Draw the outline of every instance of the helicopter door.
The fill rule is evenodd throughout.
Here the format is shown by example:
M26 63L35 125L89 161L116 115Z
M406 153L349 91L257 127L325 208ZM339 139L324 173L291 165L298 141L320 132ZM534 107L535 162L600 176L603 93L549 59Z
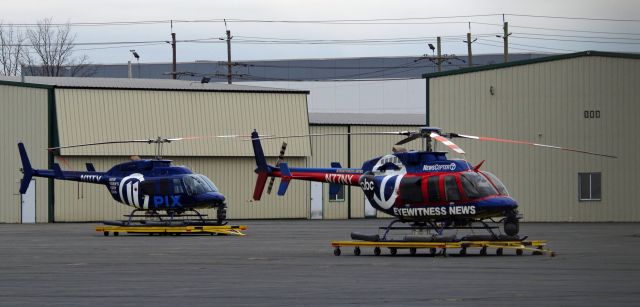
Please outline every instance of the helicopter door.
M420 203L423 201L422 190L422 177L406 177L401 180L400 187L400 195L403 200L408 203Z
M444 177L445 194L447 199L447 201L452 202L460 201L462 199L460 191L455 176L450 175Z
M439 183L439 176L432 176L427 178L427 185L428 201L431 203L436 203L441 202Z
M146 195L159 195L157 196L172 195L173 193L173 185L169 179L162 179L160 180L145 180L140 183L142 192Z

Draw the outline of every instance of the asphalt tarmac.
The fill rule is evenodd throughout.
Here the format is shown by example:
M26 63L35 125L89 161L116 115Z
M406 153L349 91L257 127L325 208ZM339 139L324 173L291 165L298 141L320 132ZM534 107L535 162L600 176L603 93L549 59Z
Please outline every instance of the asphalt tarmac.
M26 225L0 224L0 306L301 306L354 305L379 306L421 306L462 305L485 306L637 306L640 294L640 223L523 223L520 232L532 239L549 240L548 247L557 253L556 257L526 255L517 257L512 250L499 257L490 251L488 256L477 256L477 250L469 250L470 256L431 257L425 250L411 257L406 250L393 257L385 250L381 256L373 256L371 249L363 249L363 256L354 256L351 248L343 248L342 256L336 257L330 244L331 240L348 240L351 231L373 233L388 220L313 221L301 220L279 220L275 221L233 221L249 227L246 237L220 236L167 236L125 235L105 237L95 231L96 224L46 224Z

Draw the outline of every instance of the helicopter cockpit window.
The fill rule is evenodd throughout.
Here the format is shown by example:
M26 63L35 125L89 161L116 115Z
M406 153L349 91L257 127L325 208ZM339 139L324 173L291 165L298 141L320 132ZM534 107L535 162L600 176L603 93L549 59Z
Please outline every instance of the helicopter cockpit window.
M173 178L174 193L177 194L183 194L184 192L183 185L182 187L182 182L180 179L176 178L174 180Z
M198 176L200 178L209 186L210 190L209 192L218 192L218 190L214 183L207 177L203 175L195 175Z
M493 174L489 172L483 171L479 172L481 173L490 180L501 195L506 195L508 196L509 194L504 184L498 178L498 177Z
M216 192L218 191L214 184L205 176L201 175L193 174L195 175L188 175L183 177L183 181L185 185L188 194L192 195L195 194L200 194L210 192Z
M489 181L482 176L474 172L463 172L460 177L463 188L468 198L473 199L480 198L492 195L496 195L498 194Z
M444 179L446 198L447 196L447 201L457 201L461 200L460 192L458 187L454 176L446 176Z

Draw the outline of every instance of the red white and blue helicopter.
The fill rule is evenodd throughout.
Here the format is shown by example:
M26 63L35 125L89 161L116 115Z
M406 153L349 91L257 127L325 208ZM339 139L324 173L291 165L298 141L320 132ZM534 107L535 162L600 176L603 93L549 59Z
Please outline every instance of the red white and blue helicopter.
M157 139L139 140L113 141L56 147L48 149L53 151L66 148L122 143L148 143L157 145L156 159L136 159L116 165L106 172L97 171L91 162L86 164L86 171L63 171L58 163L54 163L52 170L46 169L34 169L31 165L24 144L18 143L22 166L23 177L20 187L20 193L25 194L32 177L40 177L105 185L114 200L134 208L125 221L108 221L104 224L123 225L131 225L141 223L147 225L155 223L164 225L185 224L205 225L210 224L223 225L226 218L226 208L225 197L210 179L204 175L195 173L185 166L173 166L170 160L161 159L162 144L176 141L194 139L202 137L178 138L164 138L158 137ZM209 209L216 208L216 220L207 219L196 209ZM198 216L197 220L184 219L190 216ZM237 136L214 136L218 137L239 137ZM143 221L133 217L144 217ZM136 215L137 211L144 215ZM167 214L158 213L163 211ZM184 214L188 212L193 214Z
M254 129L252 140L257 167L255 171L258 177L253 196L254 201L261 199L267 177L281 177L278 195L284 195L291 179L330 183L329 191L331 195L337 195L340 185L359 186L372 206L377 210L397 218L386 229L383 237L351 234L354 239L367 240L384 240L395 222L412 223L411 229L432 230L441 237L444 229L458 229L481 228L489 231L489 239L512 239L518 235L520 217L517 201L510 196L505 186L494 174L480 169L484 161L475 166L470 165L466 160L448 159L445 152L432 151L431 140L442 143L457 153L464 154L462 149L445 137L523 144L614 158L613 156L562 147L519 141L475 136L453 133L442 133L440 128L424 127L417 131L384 132L362 133L346 133L352 135L403 135L407 137L395 144L393 153L365 161L361 168L342 168L339 163L333 162L330 168L290 168L286 162L279 162L276 166L268 165L264 155L260 140L265 139L316 136L323 134L301 135L277 137L260 137ZM425 137L427 146L426 151L407 151L399 145L415 140ZM491 220L501 224L506 236L497 234L492 230L500 227L487 225Z

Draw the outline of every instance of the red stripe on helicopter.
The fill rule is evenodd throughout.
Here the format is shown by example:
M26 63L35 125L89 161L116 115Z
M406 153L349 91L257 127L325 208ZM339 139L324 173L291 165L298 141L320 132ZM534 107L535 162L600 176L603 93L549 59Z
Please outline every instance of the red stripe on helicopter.
M359 181L362 174L338 174L332 173L310 172L291 172L291 177L286 179L291 179L313 181L332 183L348 185L352 185L356 186L359 185ZM279 171L275 171L270 175L277 177L284 177Z

